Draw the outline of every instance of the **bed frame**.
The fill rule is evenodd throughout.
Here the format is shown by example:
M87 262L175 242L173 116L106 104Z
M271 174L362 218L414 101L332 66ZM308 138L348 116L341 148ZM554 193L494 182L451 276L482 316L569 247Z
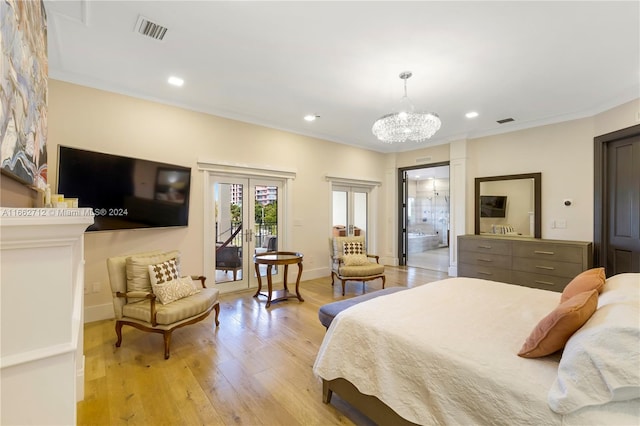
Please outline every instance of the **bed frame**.
M347 380L343 378L338 378L333 380L328 380L322 379L323 385L323 402L328 405L331 400L333 392L336 392L339 396L380 426L389 425L397 426L412 425L417 426L416 424L407 420L399 415L392 409L380 400L374 396L363 394L351 383Z

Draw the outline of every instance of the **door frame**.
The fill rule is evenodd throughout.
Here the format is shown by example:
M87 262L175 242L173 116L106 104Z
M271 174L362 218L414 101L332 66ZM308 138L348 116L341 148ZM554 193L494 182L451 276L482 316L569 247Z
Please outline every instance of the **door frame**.
M407 205L408 199L407 188L404 176L407 171L419 169L423 169L444 166L451 166L450 161L439 162L406 167L397 168L398 176L397 181L398 185L397 189L398 199L398 222L397 224L398 250L397 254L399 265L404 266L406 263L408 241L407 226ZM449 170L449 178L451 182L451 168ZM451 205L449 213L451 224ZM452 192L450 185L450 198ZM453 246L450 241L449 247Z
M214 181L214 176L225 176L239 178L274 180L282 182L282 194L279 194L279 210L281 207L282 217L277 218L281 224L282 237L279 235L278 246L283 247L291 247L292 229L292 206L293 182L296 177L296 171L226 163L203 160L197 160L198 169L203 175L203 269L205 271L215 270L215 251L214 247L215 221L211 213L215 207L213 193L209 189ZM257 279L255 285L247 288L257 288ZM248 273L254 273L250 267Z
M594 138L594 235L593 262L594 266L606 267L606 254L608 250L608 215L607 202L608 198L607 171L608 158L607 157L607 144L623 139L640 135L640 125L635 125L626 128L605 134Z

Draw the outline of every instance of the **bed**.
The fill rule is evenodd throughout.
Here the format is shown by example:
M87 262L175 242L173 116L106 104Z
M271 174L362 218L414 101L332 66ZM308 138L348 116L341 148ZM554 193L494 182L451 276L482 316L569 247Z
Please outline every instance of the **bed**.
M340 312L332 322L320 348L313 367L315 375L323 381L323 401L329 404L333 391L379 424L464 425L532 425L640 424L640 274L621 274L606 280L587 320L567 341L563 351L536 358L523 358L517 354L536 325L560 305L561 293L472 278L450 278L366 301Z

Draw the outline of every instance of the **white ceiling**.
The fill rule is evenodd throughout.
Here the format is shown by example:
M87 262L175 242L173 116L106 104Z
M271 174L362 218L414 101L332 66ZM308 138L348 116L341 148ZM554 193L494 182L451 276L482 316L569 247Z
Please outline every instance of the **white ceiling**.
M356 2L134 1L77 1L45 0L48 17L49 76L57 79L382 152L404 151L467 137L476 137L588 116L640 97L640 1L442 2ZM439 132L427 143L382 144L371 134L371 126L377 118L396 109L404 91L398 75L407 69L414 73L408 81L408 94L417 110L438 112L443 124ZM133 31L139 15L168 28L164 41L157 41ZM180 89L165 83L171 74L186 80ZM463 115L473 109L481 115L470 121ZM302 120L307 113L321 116L313 123ZM500 125L495 121L511 117L516 121Z

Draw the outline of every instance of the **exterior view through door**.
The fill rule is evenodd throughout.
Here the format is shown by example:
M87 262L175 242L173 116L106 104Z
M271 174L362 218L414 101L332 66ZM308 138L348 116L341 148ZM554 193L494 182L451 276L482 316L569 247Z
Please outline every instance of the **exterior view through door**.
M401 264L444 272L448 272L449 264L449 228L450 210L449 167L448 163L444 165L438 165L427 167L400 169L401 192L403 196L400 201L401 205L400 254Z
M253 260L253 254L277 250L279 230L279 208L278 198L281 186L280 182L246 178L218 176L214 178L211 190L213 191L213 215L215 219L214 239L215 245L215 286L225 292L245 289L258 286ZM260 267L261 276L266 275L266 267ZM272 274L278 274L276 269Z

